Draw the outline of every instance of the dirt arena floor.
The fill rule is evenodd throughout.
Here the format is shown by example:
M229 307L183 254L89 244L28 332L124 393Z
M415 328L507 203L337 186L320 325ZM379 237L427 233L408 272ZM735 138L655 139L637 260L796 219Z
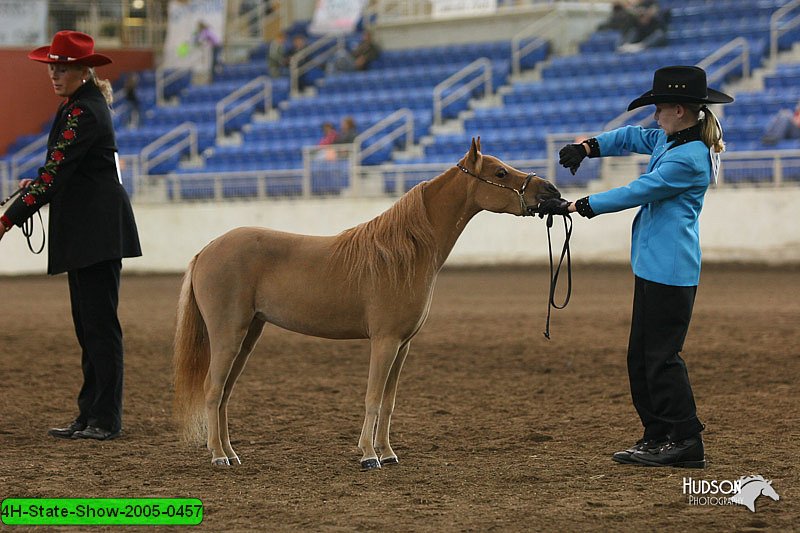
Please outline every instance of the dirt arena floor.
M800 529L800 404L797 389L800 372L800 267L706 266L684 352L703 422L709 466L706 470L657 469L613 464L609 455L640 437L639 424L629 398L625 358L633 280L627 267L575 266L573 299L566 310L554 312L550 342L543 337L547 283L546 267L445 270L440 276L429 321L415 340L401 380L391 439L401 464L366 473L359 471L357 443L362 422L368 360L367 342L316 339L268 327L234 393L230 414L233 443L244 464L215 470L204 447L189 447L179 442L171 416L171 352L179 276L124 276L120 317L126 334L126 393L123 437L111 442L63 441L46 436L47 427L71 420L80 383L79 355L72 330L65 277L0 278L2 314L0 329L0 497L195 497L203 500L205 517L200 529L211 531L784 531ZM770 479L781 500L759 497L755 514L742 506L691 505L683 491L683 480L733 480L752 473Z

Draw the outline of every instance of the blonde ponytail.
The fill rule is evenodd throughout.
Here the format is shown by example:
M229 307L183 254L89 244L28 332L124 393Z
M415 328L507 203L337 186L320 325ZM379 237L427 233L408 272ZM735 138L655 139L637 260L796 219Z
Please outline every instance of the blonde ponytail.
M720 121L712 111L706 105L692 104L686 104L687 107L695 112L699 115L702 111L703 115L699 120L701 124L701 138L705 145L718 154L725 151L725 143L723 139L723 130Z
M103 95L108 105L111 106L113 102L113 89L111 84L108 79L99 79L96 74L94 68L89 67L89 79L96 85Z

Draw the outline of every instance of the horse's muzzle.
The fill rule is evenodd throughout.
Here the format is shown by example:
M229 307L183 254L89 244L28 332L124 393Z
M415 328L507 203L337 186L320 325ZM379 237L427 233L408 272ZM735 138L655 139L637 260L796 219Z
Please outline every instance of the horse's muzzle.
M543 179L541 184L540 184L538 193L536 196L537 206L527 206L527 215L532 216L539 214L539 205L543 200L557 199L561 198L561 192L550 182Z

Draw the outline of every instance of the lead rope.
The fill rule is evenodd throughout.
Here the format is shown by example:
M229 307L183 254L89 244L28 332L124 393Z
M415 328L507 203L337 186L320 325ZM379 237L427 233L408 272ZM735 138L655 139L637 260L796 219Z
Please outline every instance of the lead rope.
M550 283L546 325L544 336L550 340L550 322L552 309L564 309L569 302L571 295L572 287L571 256L569 244L572 231L572 220L570 215L562 215L565 231L565 240L557 267L554 270L553 254L551 236L551 230L553 223L553 215L548 213L546 222L548 242L550 274ZM560 305L555 302L555 295L560 271L565 257L567 260L567 291L563 303Z
M23 224L21 228L23 234L26 238L29 249L33 254L39 254L44 250L46 238L41 212L37 210L37 212L42 230L42 238L41 245L38 250L34 250L31 240L34 229L34 223L32 215Z

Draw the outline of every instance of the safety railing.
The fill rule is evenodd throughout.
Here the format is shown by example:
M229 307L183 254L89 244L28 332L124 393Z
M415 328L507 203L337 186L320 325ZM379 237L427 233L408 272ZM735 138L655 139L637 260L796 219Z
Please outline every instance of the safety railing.
M773 13L770 18L770 60L774 65L779 49L779 40L782 35L800 25L800 0L792 0Z
M450 104L466 96L471 95L473 90L481 85L484 85L484 96L491 96L493 89L493 74L491 61L485 57L477 59L435 86L433 92L433 114L434 124L440 125L443 121L443 111ZM460 81L480 71L480 75L472 78L460 85L456 86Z
M48 136L42 135L34 140L24 147L19 150L10 158L9 165L10 180L15 181L21 179L24 173L32 169L38 168L44 162L44 153L40 158L33 155L38 152L42 152L46 151Z
M236 89L218 102L215 109L216 115L216 137L218 141L225 136L225 127L229 121L245 112L252 110L259 102L263 102L265 113L272 109L272 85L270 79L265 76L260 76Z
M160 67L156 69L154 78L155 86L156 101L158 105L163 105L166 103L165 90L168 85L178 80L182 77L190 73L190 69L167 69Z
M292 96L296 96L300 94L300 80L303 75L316 67L323 67L334 54L345 47L344 37L340 35L332 35L321 38L291 56L289 67L290 77L290 91Z
M723 184L731 186L756 184L781 186L790 182L800 185L800 150L770 150L766 151L742 151L724 152L721 157L722 162L718 180L718 186Z
M562 14L558 11L553 11L517 33L512 38L511 44L512 54L512 71L513 75L518 76L521 72L522 59L529 55L543 46L546 46L548 42L545 37L550 35L553 31L561 31Z
M151 169L170 158L182 154L188 147L191 159L196 159L198 154L198 140L197 127L194 123L188 122L184 122L163 135L143 148L140 153L140 172L144 175L149 175Z
M300 185L303 170L297 169L279 170L222 171L213 173L205 172L185 172L154 177L166 185L159 201L220 201L247 198L256 199L290 197L297 197L301 195Z
M750 78L750 45L748 40L743 37L736 37L696 64L698 67L702 68L708 72L708 77L707 81L709 85L713 85L724 82L725 78L738 67L742 66L742 78ZM739 49L742 51L732 57L729 57L731 53ZM726 59L727 57L727 62L723 63Z

